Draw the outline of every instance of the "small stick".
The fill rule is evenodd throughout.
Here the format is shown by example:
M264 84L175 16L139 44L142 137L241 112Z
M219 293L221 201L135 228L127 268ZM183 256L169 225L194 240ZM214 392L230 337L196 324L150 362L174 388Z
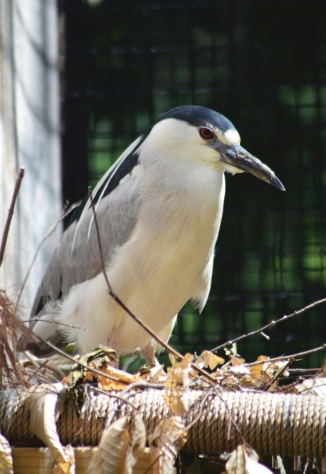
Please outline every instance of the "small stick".
M238 337L212 349L211 348L211 352L217 352L225 347L244 339L248 337L259 333L266 338L266 336L263 331L277 324L293 317L297 315L301 314L310 309L322 303L326 302L326 298L322 299L317 301L303 308L288 315L284 315L284 316L275 321L272 321L268 324L258 329Z
M221 388L216 385L209 388L204 395L200 402L199 408L197 413L193 420L189 424L185 426L181 434L179 435L171 441L171 445L175 444L184 434L188 432L191 427L199 420L202 414L205 402L211 393L218 388ZM229 416L227 432L227 439L231 438L230 431L231 433L231 424L233 425L237 432L243 444L246 445L246 443L240 430L234 420L233 420L231 411L227 403L219 393L214 394L220 399L222 403L224 403L226 410ZM148 474L164 453L161 453L153 460L151 464L147 469L144 474Z
M126 387L120 394L120 396L112 395L105 391L99 389L95 387L92 387L92 390L98 391L106 395L111 396L117 398L117 399L114 403L109 415L108 416L105 423L105 427L108 427L112 422L115 415L118 410L118 400L129 403L126 399L123 398L129 391L135 388L147 389L149 388L158 390L162 390L165 386L161 384L157 384L142 382L134 382Z
M17 311L18 305L30 274L34 264L36 260L40 250L45 242L55 231L57 227L62 221L66 217L79 205L81 201L80 201L70 206L69 207L69 202L66 202L65 206L64 206L62 214L59 218L51 227L41 241L38 246L36 250L31 263L29 267L23 282L16 302L15 309L15 314Z
M308 369L307 368L303 369L288 369L289 373L292 375L312 375L320 371L321 370L316 368L312 368Z
M128 400L124 398L123 397L104 390L100 389L97 387L92 387L93 392L94 391L116 399L116 401L121 401L126 404L130 405L133 409L135 412L137 409L134 404L133 404Z
M54 324L67 327L70 328L84 330L86 330L86 328L84 327L75 326L55 321L47 320L42 318L40 319L36 318L32 318L27 320L22 321L23 323L27 323L35 321L38 322L44 322L52 324Z
M14 214L14 209L17 197L24 174L25 169L21 167L19 171L18 177L17 177L14 190L12 197L11 203L8 212L8 214L3 233L0 250L0 267L2 265L6 245L10 226L13 214Z
M94 221L96 230L98 243L101 262L102 270L108 289L108 293L117 304L139 325L156 341L170 353L171 353L177 358L181 359L184 357L182 355L168 344L161 339L145 324L136 316L132 313L118 297L114 292L108 279L105 268L99 231L96 213L92 196L92 191L90 186L88 189L88 193L94 217ZM202 369L195 364L192 363L191 366L201 374L215 384L216 382L214 378L210 376L207 372Z
M74 363L96 374L115 381L122 383L127 383L122 381L117 378L95 368L89 366L75 359L57 347L49 341L45 340L30 330L31 333L33 337L35 337L41 342L47 345L53 349L53 350Z
M280 378L289 367L293 361L294 360L290 358L288 361L277 375L274 376L268 383L269 387L267 388L266 386L265 389L266 391L273 387L273 386Z
M326 344L323 344L323 345L316 348L305 351L290 355L286 355L268 359L266 359L262 361L257 361L250 363L245 363L246 366L252 366L264 363L276 362L277 361L290 359L294 359L316 352L326 349Z

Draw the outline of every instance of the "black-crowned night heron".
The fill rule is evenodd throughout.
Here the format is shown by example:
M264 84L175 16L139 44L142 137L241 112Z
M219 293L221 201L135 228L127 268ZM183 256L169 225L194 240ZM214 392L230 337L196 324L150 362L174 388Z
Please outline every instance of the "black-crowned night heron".
M165 342L169 339L179 311L190 298L201 311L208 298L212 275L214 248L221 222L225 190L224 172L237 173L248 172L281 190L283 185L269 168L240 146L240 136L231 122L220 113L198 106L185 106L175 108L161 116L147 132L135 140L103 177L93 192L107 275L114 291L126 306L143 321ZM89 200L79 206L52 257L37 293L31 314L34 318L53 321L53 325L42 321L32 322L31 327L36 334L58 345L69 342L76 342L82 352L87 352L102 344L116 347L120 355L133 354L139 347L145 355L151 353L152 344L151 337L129 317L109 295L102 272L97 237ZM40 356L48 354L50 349L39 341L28 345L21 338L18 350L28 349ZM72 327L61 326L56 322L61 322ZM84 326L86 330L77 329Z

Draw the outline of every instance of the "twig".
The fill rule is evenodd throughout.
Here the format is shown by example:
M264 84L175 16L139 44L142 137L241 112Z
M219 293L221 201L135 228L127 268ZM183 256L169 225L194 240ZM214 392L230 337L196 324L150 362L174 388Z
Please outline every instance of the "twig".
M109 375L103 371L98 370L83 363L75 359L74 358L57 347L49 341L45 340L32 331L30 330L31 333L33 337L35 337L45 344L52 348L53 350L74 363L88 370L106 378L122 383L126 383L125 382L120 380L117 378L110 375Z
M171 346L158 337L151 329L129 310L123 302L119 298L115 293L112 288L107 276L105 268L100 237L96 213L93 201L91 187L88 188L88 193L94 217L94 221L96 230L98 243L101 262L102 270L108 289L108 293L117 304L139 325L156 341L170 353L182 360L183 356ZM196 365L197 364L192 363L191 366L201 374L215 384L216 382L214 378L212 377L205 371Z
M320 369L314 368L308 368L310 369L305 368L303 369L288 369L288 371L290 374L291 375L303 375L312 376L320 371Z
M44 322L48 323L53 324L64 326L70 328L83 330L87 330L86 329L85 327L82 327L70 325L63 323L60 322L43 319L32 318L30 319L21 322L23 322L24 323L36 321L37 322Z
M35 371L31 374L29 376L27 380L28 384L29 383L31 379L37 375L43 368L45 368L46 365L48 361L48 359L47 359L41 363Z
M38 373L40 373L42 369L47 369L45 370L50 371L56 374L56 378L53 374L53 378L57 380L61 380L63 379L65 375L61 370L56 367L49 364L49 359L44 360L41 364L37 365L37 369L35 370L28 376L27 381L30 382L32 378L36 377ZM26 368L28 367L26 363L23 363L24 367ZM49 375L44 372L44 376ZM34 366L33 362L32 365Z
M131 390L135 388L152 388L156 389L161 390L165 387L161 384L157 384L142 382L136 382L129 385L121 392L121 397L119 398L122 398ZM105 427L108 427L112 422L116 412L117 412L118 408L118 400L116 400L109 415L106 420Z
M288 368L293 361L294 360L290 358L288 361L281 370L278 374L277 374L268 382L269 388L265 387L266 392L267 391L271 388L273 388L273 386L280 378Z
M89 384L85 384L84 387L84 391L88 402L92 409L95 413L98 419L103 418L105 417L103 416L101 416L99 412L97 410L93 404L92 400L89 393L91 388Z
M277 320L273 321L266 325L258 329L242 335L221 345L211 349L211 352L217 352L225 347L244 339L248 337L259 333L266 338L266 336L264 333L265 330L277 324L293 317L297 315L301 314L319 304L326 302L326 297L313 303L303 308L288 315L285 315Z
M210 394L218 388L220 389L220 385L215 385L215 386L208 389L203 397L200 402L200 405L199 410L197 414L193 420L185 427L185 432L187 431L198 421L202 414L204 404ZM227 413L228 411L229 419L227 431L227 436L228 440L230 437L231 425L232 423L242 441L244 441L240 430L236 424L232 417L231 411L227 404L227 403L219 393L214 394L220 399L222 403L224 403ZM174 443L179 439L181 435L172 442Z
M31 355L28 351L25 351L23 352L26 358L36 370L37 369L40 367L41 363L39 363L35 356ZM23 363L24 367L27 361L24 361Z
M153 389L162 390L165 386L162 384L157 384L142 382L136 382L131 384L125 389L121 393L121 395L117 395L107 391L100 389L97 387L90 387L91 389L100 393L114 398L132 406L134 410L138 409L128 400L122 397L125 395L131 390L136 388ZM110 414L107 419L106 426L110 425L114 416L114 414L117 410L117 407L113 407Z
M110 392L106 392L106 391L101 389L97 387L91 387L92 390L97 392L108 396L109 397L114 398L117 400L115 401L120 401L131 406L135 411L137 410L136 406L132 404L129 400L123 398L123 397L116 394Z
M80 201L68 207L70 202L65 203L62 214L59 218L50 228L39 244L35 252L34 256L30 265L28 269L20 290L16 303L15 308L15 312L17 312L18 305L30 274L38 255L40 250L44 243L55 231L60 222L72 212L80 203Z
M19 171L18 177L17 177L14 190L12 197L11 203L8 212L8 214L3 233L0 250L0 266L2 264L6 245L10 226L13 214L14 214L14 209L18 193L20 188L21 182L24 176L24 168L21 167Z
M323 344L323 345L316 348L305 351L290 355L286 355L273 358L266 359L263 361L257 361L250 363L246 363L245 365L249 367L250 366L258 365L258 364L274 362L286 359L294 359L316 352L326 349L326 344Z
M174 439L171 443L173 445L199 420L202 414L204 405L206 401L210 394L221 386L216 385L209 388L203 397L200 401L199 409L198 412L194 418L189 424L185 426L181 434ZM232 417L231 411L226 402L220 394L216 393L215 395L218 397L225 406L229 416L227 435L228 439L230 439L231 424L234 426L243 444L245 445L247 444L244 439L242 434L239 428L235 422ZM150 471L164 453L160 453L153 461L147 469L144 474L149 474Z

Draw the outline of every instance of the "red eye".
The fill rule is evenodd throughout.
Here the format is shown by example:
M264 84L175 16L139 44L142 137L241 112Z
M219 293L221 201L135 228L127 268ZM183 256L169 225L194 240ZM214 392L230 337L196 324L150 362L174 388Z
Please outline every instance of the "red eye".
M199 130L200 135L203 139L207 140L213 138L213 132L210 128L206 127L201 127Z

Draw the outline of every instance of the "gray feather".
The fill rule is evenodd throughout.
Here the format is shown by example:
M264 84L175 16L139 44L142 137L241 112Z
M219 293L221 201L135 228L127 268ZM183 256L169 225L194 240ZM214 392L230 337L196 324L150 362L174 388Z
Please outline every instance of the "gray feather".
M41 310L46 300L57 301L66 296L74 285L81 283L96 276L102 271L97 235L94 221L89 234L89 228L93 215L92 209L88 209L78 227L76 233L77 222L73 223L64 234L50 261L39 288L31 312L31 317L45 312ZM111 258L114 252L128 241L136 225L140 204L140 189L134 174L130 174L122 181L116 189L98 203L96 213L99 229L104 260L106 265L110 263ZM30 328L34 327L35 323L33 321Z

